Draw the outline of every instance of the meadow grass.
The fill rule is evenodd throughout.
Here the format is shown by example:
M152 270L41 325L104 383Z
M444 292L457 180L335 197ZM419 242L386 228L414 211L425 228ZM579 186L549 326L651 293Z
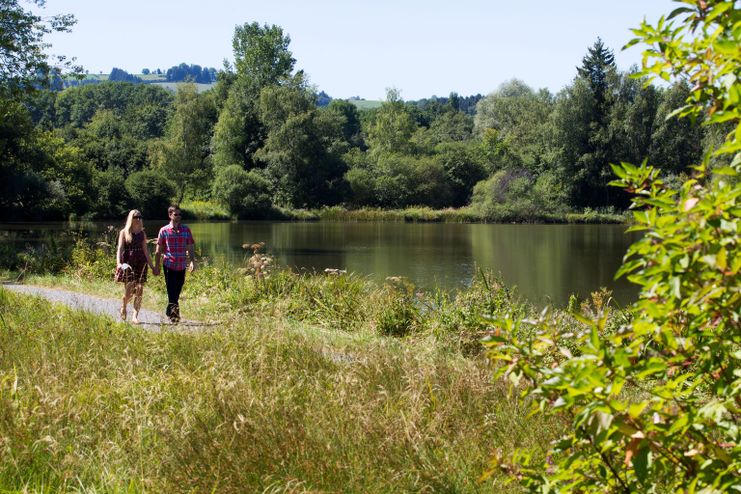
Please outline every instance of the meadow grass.
M230 220L231 216L225 208L214 202L208 201L185 201L179 205L185 219L208 220Z
M338 206L317 209L315 213L320 220L343 221L380 221L403 222L433 222L456 223L486 223L509 222L499 218L493 218L485 216L472 207L437 209L421 206L398 209L365 208L353 209L348 209ZM545 214L527 220L524 222L543 223L589 223L594 224L617 223L624 223L628 221L625 215L593 211L585 211L581 213Z
M495 448L507 456L519 447L542 459L544 447L561 432L563 425L552 418L528 419L529 409L518 402L504 382L491 380L492 367L479 340L491 329L481 316L533 317L538 311L488 273L481 272L469 287L454 294L441 291L421 293L404 278L391 278L381 285L357 274L325 275L274 269L262 280L252 272L205 261L188 277L181 300L184 317L214 323L196 331L184 329L152 331L84 312L49 305L41 299L13 294L0 288L0 492L519 492L503 476L477 482ZM23 273L24 282L114 298L121 297L122 286L111 281L110 255L99 243L80 241L67 259L37 264L41 274ZM162 277L150 277L144 292L144 308L158 310L165 306L166 296ZM563 311L560 323L576 328L577 322ZM18 272L0 272L4 279L17 279ZM607 294L598 294L597 303L603 303Z
M292 221L343 221L410 222L477 223L512 222L510 218L487 217L472 207L435 209L425 206L414 206L398 209L386 209L366 207L351 209L341 206L326 206L318 209L297 209L274 207L262 214L261 219ZM581 212L544 213L539 216L516 221L520 223L561 223L565 224L580 223L596 224L625 223L631 221L627 215L610 211L599 211L587 209ZM185 201L180 205L186 218L201 220L227 220L234 219L224 207L209 201Z
M346 302L333 309L319 299L354 287L358 297L367 281L314 278L285 279L262 289L241 287L223 304L246 303L244 310L226 310L223 323L205 331L149 331L81 311L51 306L41 300L0 290L0 453L0 492L408 492L413 491L486 492L503 490L501 477L482 484L477 481L494 446L510 451L519 446L536 452L558 432L555 424L533 423L502 382L491 382L491 369L482 355L468 356L439 343L431 333L416 333L406 338L381 337L363 322L339 329L330 322L348 315ZM286 288L298 299L270 309L259 303L260 298L279 297ZM220 281L211 279L213 290Z
M379 108L383 105L384 101L380 100L364 100L348 99L348 101L356 106L360 110L369 110Z

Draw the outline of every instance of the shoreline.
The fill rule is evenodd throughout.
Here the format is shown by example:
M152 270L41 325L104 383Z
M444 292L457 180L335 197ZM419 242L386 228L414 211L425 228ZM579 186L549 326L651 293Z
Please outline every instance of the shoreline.
M274 208L261 214L248 217L237 217L229 215L225 210L210 203L196 203L181 203L184 220L193 221L234 222L238 221L303 222L334 221L363 222L430 223L508 224L630 224L629 212L607 212L593 211L554 213L535 215L515 215L499 217L488 217L473 211L470 207L459 208L435 209L424 207L411 207L400 209L389 209L371 208L349 209L340 206L326 207L318 209L290 209ZM82 222L121 221L120 217L71 216L67 218L48 219L20 219L14 218L0 219L0 223L39 223L65 221ZM159 218L150 215L150 220Z

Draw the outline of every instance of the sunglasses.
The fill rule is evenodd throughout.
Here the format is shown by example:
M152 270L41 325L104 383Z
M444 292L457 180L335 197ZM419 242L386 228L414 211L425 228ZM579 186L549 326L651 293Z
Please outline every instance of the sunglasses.
M176 216L179 217L182 215L179 213L173 213L172 216Z
M134 218L132 219L143 219L143 217L139 215L138 216L136 215L132 217Z

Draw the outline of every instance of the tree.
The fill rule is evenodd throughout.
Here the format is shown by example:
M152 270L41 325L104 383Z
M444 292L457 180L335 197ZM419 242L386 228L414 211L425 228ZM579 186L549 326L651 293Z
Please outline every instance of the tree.
M151 217L165 217L168 207L171 203L175 193L175 187L172 181L167 178L157 171L153 170L142 170L129 175L125 182L125 187L133 202L142 212L142 213Z
M611 162L639 162L649 156L652 138L657 112L661 98L660 92L653 86L647 83L646 79L637 77L634 73L620 73L618 77L608 120L608 127L611 138L609 158ZM621 209L627 206L627 202L620 205Z
M28 110L20 103L10 100L0 106L0 213L5 218L30 217L39 213L49 191L49 186L40 173L41 166L47 158L37 149L37 135L33 127Z
M616 72L616 68L613 51L605 47L601 39L599 37L592 47L588 48L588 52L583 59L581 67L577 68L578 75L589 83L590 88L602 115L604 116L605 112L604 106L609 84L608 78L610 74Z
M559 167L569 179L571 186L571 204L580 207L601 207L609 204L609 193L607 184L610 177L608 163L610 159L610 136L609 129L597 121L598 108L597 103L587 81L582 78L576 78L572 84L558 94L550 122L550 146L554 151Z
M680 81L663 92L660 103L655 115L649 155L649 163L657 165L668 171L676 173L689 172L689 167L701 159L703 134L699 121L688 118L680 118L672 113L677 109L682 107L690 94L690 88L685 81Z
M367 141L373 154L392 153L411 154L415 152L415 146L411 139L418 126L401 99L398 90L391 88L387 91L387 99L374 115L368 125L366 131Z
M288 84L265 87L260 96L260 119L268 130L265 145L256 152L256 158L265 164L267 173L271 177L282 200L296 207L314 207L326 204L335 204L343 199L345 185L343 178L346 167L339 154L345 151L346 146L337 146L343 141L342 126L344 119L337 118L337 114L317 110L312 91L307 87L299 73Z
M343 140L353 147L363 148L365 147L362 136L362 127L360 117L357 106L345 100L332 100L328 105L324 111L335 116L333 117L341 121L342 130L341 130Z
M290 37L285 35L279 26L260 26L257 22L236 27L233 39L233 44L236 72L233 78L224 76L228 83L228 95L214 131L214 165L218 167L238 164L248 169L256 166L252 155L264 144L265 130L260 120L257 105L262 89L271 85L275 85L289 78L295 62L288 48Z
M613 106L619 97L620 79L615 67L614 57L599 38L582 60L582 66L577 69L578 75L571 86L565 89L557 100L553 122L553 145L559 156L559 163L565 176L574 177L572 189L572 204L576 206L591 207L619 206L623 204L624 197L607 187L612 173L607 163L620 158L614 154L616 146L610 127Z
M497 136L516 158L516 162L505 164L505 166L524 167L535 171L541 167L541 158L544 153L545 141L544 125L553 109L553 98L547 90L536 92L522 81L515 79L501 85L496 91L479 101L474 122L476 132L480 135L487 129L496 129Z
M211 172L209 160L211 135L215 117L215 109L209 96L199 95L194 83L179 85L172 114L165 139L154 145L152 151L152 161L155 166L161 168L164 174L174 181L177 191L177 202L181 203L187 190L202 189L210 182Z
M45 35L55 32L69 32L77 20L70 14L56 15L46 19L25 10L19 5L19 0L1 0L0 8L0 97L14 97L49 84L53 77L61 75L65 69L77 74L81 74L81 68L72 65L72 61L63 56L49 57L44 51L46 46L43 40ZM40 8L45 5L45 0L29 0Z
M462 207L469 203L475 184L486 178L487 173L481 154L477 150L474 143L452 142L448 142L438 145L435 149L435 159L441 164L446 176L446 181L450 190L450 203L444 206Z
M283 34L283 30L279 26L266 24L261 26L256 22L236 27L232 43L235 60L235 65L238 77L246 79L258 91L264 87L277 83L287 76L292 72L295 62L288 47L290 43L290 36Z
M115 67L113 67L109 75L108 80L116 82L121 82L140 83L141 79L133 75L122 69Z
M232 165L217 171L212 190L212 197L226 207L232 215L244 218L263 218L272 205L271 196L271 186L269 180L264 177L256 170L246 171L237 165Z

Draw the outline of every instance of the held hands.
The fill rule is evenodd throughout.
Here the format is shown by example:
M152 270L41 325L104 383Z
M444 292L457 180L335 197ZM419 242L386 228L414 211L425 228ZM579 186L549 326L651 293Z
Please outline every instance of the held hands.
M189 264L188 271L192 273L195 269L195 264L193 260L191 260Z

